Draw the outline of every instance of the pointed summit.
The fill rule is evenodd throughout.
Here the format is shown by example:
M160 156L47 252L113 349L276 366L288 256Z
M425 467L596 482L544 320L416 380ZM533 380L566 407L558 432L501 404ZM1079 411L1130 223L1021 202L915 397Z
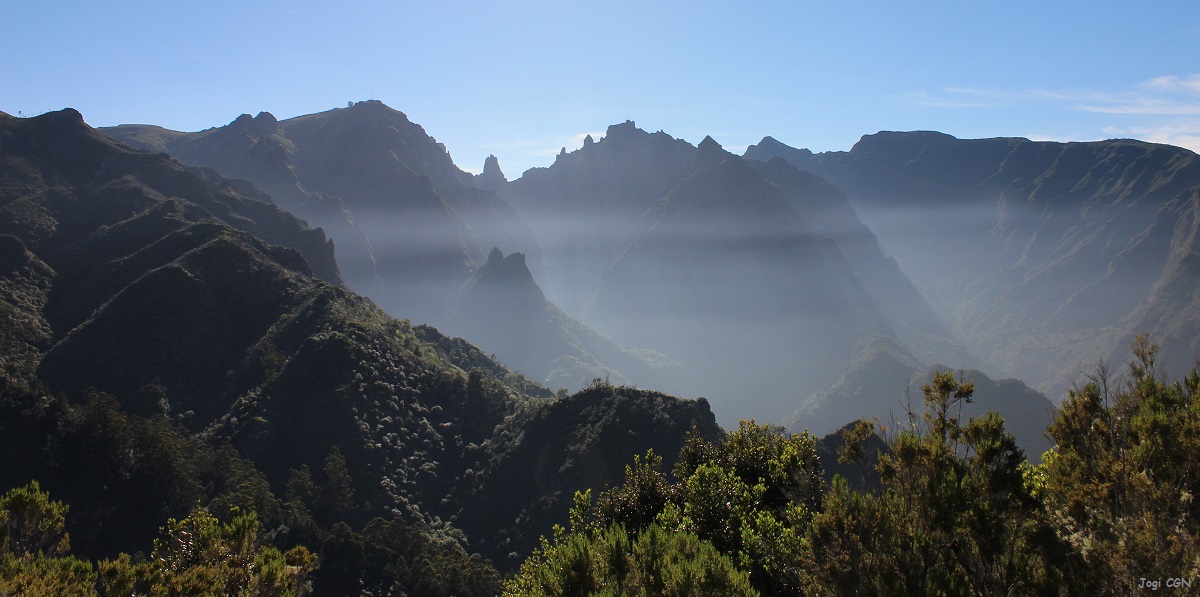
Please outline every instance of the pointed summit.
M807 169L806 165L811 161L814 155L808 148L798 149L787 145L770 136L766 136L757 144L748 146L743 155L746 159L768 162L777 157L782 158L794 166L803 169Z
M273 114L264 111L259 113L251 122L253 131L260 136L268 136L274 133L278 130L278 120Z
M719 164L729 158L734 156L725 150L710 136L706 136L697 147L696 162L697 167L711 167Z
M482 189L494 191L506 184L507 180L499 165L497 156L489 155L485 161L482 173L474 177L475 185Z
M779 141L771 136L765 136L760 140L758 144L750 145L745 151L744 156L753 159L761 159L761 161L768 161L771 157L785 153L792 152L811 156L812 152L806 148L798 149L789 146ZM759 153L768 155L765 160L754 156Z
M657 363L646 358L649 353L635 354L626 351L609 339L568 316L547 299L528 269L524 252L514 252L505 256L499 248L492 248L486 263L477 269L462 289L453 324L454 330L485 351L495 353L511 370L576 390L599 375L610 374L623 381L629 375L642 380L658 380L659 368L669 366L670 361L664 357Z

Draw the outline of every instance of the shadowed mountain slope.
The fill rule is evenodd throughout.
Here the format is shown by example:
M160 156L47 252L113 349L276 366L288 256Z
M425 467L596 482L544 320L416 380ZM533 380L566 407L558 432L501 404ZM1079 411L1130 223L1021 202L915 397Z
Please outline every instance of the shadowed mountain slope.
M528 510L524 523L540 533L565 520L570 497L554 488L618 481L626 460L595 453L612 445L590 440L591 419L571 417L536 432L546 441L568 446L573 459L555 466L556 484L525 486L506 492L484 486L501 464L524 452L512 444L523 432L522 422L568 407L576 397L553 399L546 389L510 372L469 344L389 317L372 303L340 287L333 268L329 282L313 276L314 270L333 267L333 252L320 231L306 228L246 184L182 165L167 156L133 151L90 129L76 111L68 110L30 119L0 118L0 294L2 387L51 392L76 402L93 389L114 395L124 410L149 417L165 417L193 439L230 444L260 470L279 495L295 469L321 470L333 447L345 458L350 507L368 517L393 514L451 531L447 519L460 518L468 537L482 537L473 549L500 549L492 520L513 520ZM621 450L676 452L686 429L697 423L707 435L718 433L706 403L660 396L644 401L635 390L612 388L590 401L596 411L642 433L622 436Z

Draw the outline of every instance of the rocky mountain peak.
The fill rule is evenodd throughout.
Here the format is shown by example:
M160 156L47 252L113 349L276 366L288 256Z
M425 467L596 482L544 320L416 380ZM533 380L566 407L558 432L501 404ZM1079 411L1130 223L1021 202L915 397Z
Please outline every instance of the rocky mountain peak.
M489 155L485 161L482 173L475 176L475 183L477 187L487 190L495 190L508 182L499 165L497 156Z
M494 247L491 251L488 256L487 263L497 263L504 258L502 251L498 247Z
M39 117L49 122L60 123L73 123L84 124L84 118L80 112L73 108L66 108L61 110L53 112L49 112Z
M804 148L797 149L786 145L771 136L766 136L761 139L759 143L749 146L743 156L753 159L760 159L753 156L758 152L762 152L768 155L775 156L787 152L792 152L806 156L812 156L811 150Z
M712 167L734 156L726 151L710 136L706 136L697 147L696 164L699 167Z
M634 139L640 135L648 134L638 129L634 121L628 120L623 123L611 125L606 129L605 140L610 142Z
M373 99L355 102L352 106L347 107L345 111L347 114L358 118L373 119L379 118L388 119L397 119L402 122L407 123L411 122L405 113L395 109L385 104L382 101Z
M232 121L229 126L230 129L246 133L255 136L268 136L276 132L278 128L278 120L271 113L263 111L253 118L245 112Z

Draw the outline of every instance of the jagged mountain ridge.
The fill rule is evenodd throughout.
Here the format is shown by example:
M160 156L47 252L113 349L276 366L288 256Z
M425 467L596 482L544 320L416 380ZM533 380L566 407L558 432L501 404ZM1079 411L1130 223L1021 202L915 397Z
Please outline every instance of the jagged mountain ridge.
M227 176L242 177L266 188L279 202L328 230L339 246L347 245L340 258L350 287L369 296L394 315L445 325L456 291L485 259L486 248L496 246L530 255L536 272L541 270L540 250L527 225L494 193L477 188L471 175L456 167L445 148L403 114L372 99L349 107L278 121L271 114L242 115L226 126L195 133L181 133L140 125L125 125L105 129L106 133L134 145L165 151L187 162L210 166Z
M210 166L227 175L243 177L263 186L282 205L354 242L339 250L339 259L352 286L394 314L416 320L429 319L483 344L506 359L513 368L554 386L577 390L592 379L637 380L657 387L658 369L670 362L663 356L627 351L551 306L546 306L535 288L527 305L511 304L508 313L538 312L538 316L518 320L532 329L514 329L515 320L482 318L480 309L457 312L463 285L472 286L477 273L488 266L480 251L481 244L530 250L528 267L546 277L537 243L520 217L492 192L476 188L476 179L455 166L444 148L403 114L377 102L362 102L350 108L278 121L269 113L240 116L228 125L196 133L180 133L155 127L125 125L104 130L133 144L174 153L183 160ZM506 181L493 155L479 179L501 185Z
M542 285L549 296L567 306L568 312L581 315L595 296L603 272L618 258L622 247L641 224L644 216L696 168L696 147L661 132L650 134L629 121L609 127L605 137L593 142L589 137L578 151L560 153L551 167L533 169L502 187L499 193L518 208L539 234L551 272L565 271L568 290L556 294L554 281ZM822 180L783 164L764 165L751 164L767 182L786 188L792 197L803 226L834 239L889 315L890 323L908 337L923 340L917 350L928 350L930 358L976 362L953 340L922 298L891 259L881 253L874 235L860 222L840 191Z
M769 138L747 149L746 156L757 159L781 157L842 187L863 217L918 283L944 310L954 332L1005 375L1015 375L1056 397L1100 358L1119 362L1138 325L1164 343L1191 345L1172 325L1128 318L1156 300L1152 293L1166 270L1168 255L1188 255L1193 250L1170 232L1182 215L1170 206L1200 185L1200 157L1186 149L1127 140L1083 143L1035 142L1020 138L964 140L932 132L886 133L865 136L850 152L815 153L793 149ZM1181 350L1167 368L1171 371L1186 371L1192 351ZM1193 319L1193 313L1181 305L1167 319Z

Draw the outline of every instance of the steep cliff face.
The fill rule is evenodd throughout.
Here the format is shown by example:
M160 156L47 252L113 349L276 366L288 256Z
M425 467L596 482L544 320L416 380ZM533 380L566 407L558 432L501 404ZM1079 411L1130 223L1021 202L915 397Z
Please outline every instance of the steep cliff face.
M1170 266L1168 256L1187 254L1173 234L1177 225L1186 227L1186 217L1175 200L1191 195L1200 183L1200 157L1185 149L1126 140L1065 144L1013 139L960 140L937 132L868 134L850 151L815 154L768 139L748 149L746 156L758 159L783 158L844 188L856 209L927 295L933 297L957 335L1004 374L1017 376L1056 397L1100 358L1121 361L1138 312L1159 301L1153 295ZM1145 330L1168 335L1177 333L1159 317ZM1190 320L1185 306L1178 303L1166 320Z

